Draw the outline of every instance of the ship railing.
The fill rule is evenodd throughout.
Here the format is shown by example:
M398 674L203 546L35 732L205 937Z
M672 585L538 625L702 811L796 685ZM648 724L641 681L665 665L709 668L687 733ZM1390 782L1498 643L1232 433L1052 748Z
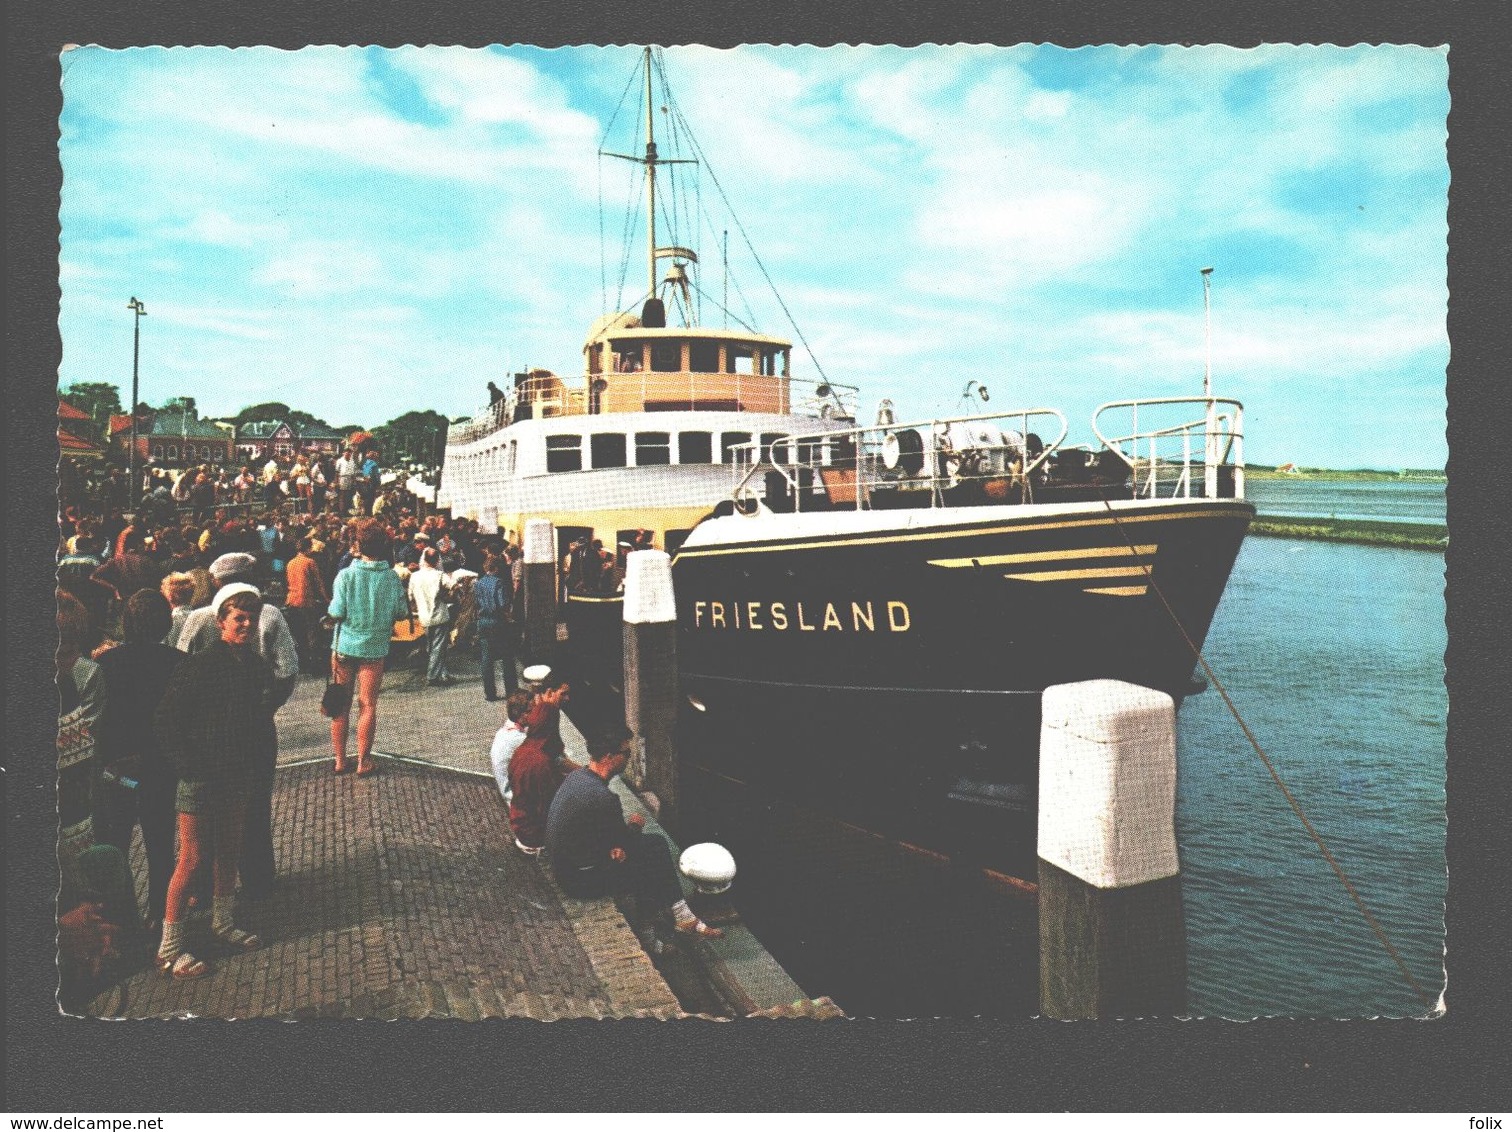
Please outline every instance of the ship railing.
M808 379L755 374L669 373L640 371L612 375L616 395L622 398L631 387L638 409L661 402L674 403L692 411L700 408L742 411L783 411L819 419L854 420L859 400L859 387ZM485 438L523 415L519 410L526 407L530 417L555 417L597 414L608 401L605 387L590 386L586 389L568 385L558 376L544 372L521 379L504 399L476 410L468 420L449 426L447 443L459 447Z
M773 485L792 510L870 509L885 506L941 506L972 502L1032 502L1036 485L1044 483L1049 459L1064 440L1068 429L1066 417L1056 409L1040 407L957 417L884 424L778 437L731 447L734 476L733 498L742 513L755 512L758 485L765 486L770 506ZM768 475L780 477L774 486Z
M1130 468L1136 498L1244 498L1243 407L1239 401L1225 398L1172 397L1115 401L1102 405L1093 413L1093 429L1100 441ZM1116 412L1126 416L1112 418L1127 422L1126 431L1105 430L1102 417ZM1182 410L1195 411L1195 416L1186 417ZM1140 421L1142 410L1146 421L1142 428Z

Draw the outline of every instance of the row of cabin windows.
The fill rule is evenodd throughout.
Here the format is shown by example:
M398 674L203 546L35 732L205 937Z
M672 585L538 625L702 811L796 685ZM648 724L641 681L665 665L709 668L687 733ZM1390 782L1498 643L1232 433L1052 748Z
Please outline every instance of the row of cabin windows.
M698 340L684 341L654 341L618 340L588 348L588 373L595 374L607 371L624 373L640 371L743 374L747 375L790 376L790 353L787 349Z
M686 465L699 464L732 463L732 448L752 442L752 433L724 432L719 435L719 459L714 458L714 436L711 432L689 431L676 434L676 463ZM630 438L621 433L595 433L589 435L587 450L591 470L631 466L628 456ZM584 471L584 438L578 434L547 435L547 471L552 473ZM638 432L633 435L635 450L634 466L670 465L674 463L672 434L665 432ZM783 434L761 434L761 459L769 459L776 445L776 459L783 462L787 459L786 445L777 444Z

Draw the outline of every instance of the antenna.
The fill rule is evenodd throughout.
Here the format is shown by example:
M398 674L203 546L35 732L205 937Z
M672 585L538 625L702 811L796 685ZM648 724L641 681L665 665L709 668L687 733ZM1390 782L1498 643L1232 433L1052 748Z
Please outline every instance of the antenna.
M1210 282L1214 269L1210 267L1201 268L1204 299L1205 354L1204 361L1204 377L1203 394L1204 398L1211 398L1211 330L1210 307Z

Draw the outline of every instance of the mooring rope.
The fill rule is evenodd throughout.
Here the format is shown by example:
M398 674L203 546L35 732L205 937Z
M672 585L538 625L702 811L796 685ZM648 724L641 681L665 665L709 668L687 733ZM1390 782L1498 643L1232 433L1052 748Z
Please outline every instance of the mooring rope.
M1434 1001L1421 987L1350 879L1313 825L1269 758L1201 649L1194 641L1154 578L1153 563L1145 562L1140 564L1146 575L1150 589L1155 592L1166 612L1241 729L1246 738L1294 813L1412 990L1427 1009L1433 1010ZM1132 553L1136 547L1107 496L1099 489L1101 499Z

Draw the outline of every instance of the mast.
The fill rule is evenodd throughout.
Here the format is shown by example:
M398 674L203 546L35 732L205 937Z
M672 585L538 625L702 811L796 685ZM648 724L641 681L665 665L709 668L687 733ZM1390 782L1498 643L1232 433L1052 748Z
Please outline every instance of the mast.
M647 184L648 260L648 296L654 298L657 290L656 265L656 224L655 220L656 186L655 168L658 163L658 155L654 135L654 124L651 47L647 46L644 51L647 145L644 160Z
M653 48L645 47L643 53L645 102L645 116L647 140L643 157L600 150L601 155L618 158L644 165L647 190L648 288L642 317L647 326L665 326L665 315L658 294L657 268L658 250L656 232L656 170L658 166L674 164L696 164L696 159L660 158L654 135ZM697 261L690 249L669 248L660 250L665 254L674 254ZM680 282L679 286L686 288L685 282Z

